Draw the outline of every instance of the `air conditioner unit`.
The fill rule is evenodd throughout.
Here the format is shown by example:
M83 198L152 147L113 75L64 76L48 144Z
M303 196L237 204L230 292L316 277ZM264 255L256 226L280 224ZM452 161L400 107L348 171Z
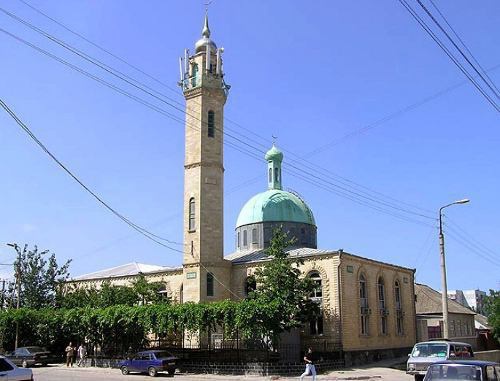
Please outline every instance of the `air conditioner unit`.
M361 307L361 314L364 315L369 315L371 312L370 308L366 307Z

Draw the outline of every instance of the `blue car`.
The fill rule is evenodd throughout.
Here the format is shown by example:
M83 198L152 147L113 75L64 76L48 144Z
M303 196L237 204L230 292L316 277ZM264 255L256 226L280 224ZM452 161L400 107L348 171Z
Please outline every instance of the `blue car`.
M157 376L158 372L168 372L169 375L174 375L178 358L166 351L160 350L148 350L139 352L132 358L121 361L118 365L123 375L127 375L132 372L146 373L153 377Z
M455 381L468 380L481 381L500 380L500 364L494 362L473 360L457 360L455 361L445 361L437 362L429 366L425 376L424 381Z

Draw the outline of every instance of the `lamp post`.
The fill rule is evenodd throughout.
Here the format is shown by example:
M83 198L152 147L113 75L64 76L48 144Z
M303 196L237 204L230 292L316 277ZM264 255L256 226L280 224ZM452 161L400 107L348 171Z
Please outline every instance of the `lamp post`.
M446 267L445 262L445 258L444 237L442 225L442 210L452 205L469 203L470 199L462 199L446 205L439 209L439 236L440 254L442 286L442 299L443 321L443 338L448 340L449 336L448 303L447 290Z
M20 309L20 305L21 283L21 273L20 254L19 247L17 244L13 243L7 243L7 246L14 248L18 257L18 258L15 277L16 277L17 299L16 304L16 309ZM15 343L15 348L16 350L18 346L19 328L19 324L20 323L16 322Z

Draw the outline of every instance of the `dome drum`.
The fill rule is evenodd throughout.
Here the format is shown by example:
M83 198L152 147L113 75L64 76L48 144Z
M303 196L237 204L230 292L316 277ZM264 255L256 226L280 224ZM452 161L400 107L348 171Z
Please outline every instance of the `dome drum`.
M295 239L294 246L312 248L317 248L317 230L316 226L310 224L297 222L273 221L262 222L244 225L236 228L236 245L237 251L249 251L262 250L268 248L274 232L278 227L288 234L288 239Z

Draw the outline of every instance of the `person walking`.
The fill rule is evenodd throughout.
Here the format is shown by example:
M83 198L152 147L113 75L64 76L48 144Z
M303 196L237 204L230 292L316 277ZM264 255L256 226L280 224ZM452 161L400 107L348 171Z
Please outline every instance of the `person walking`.
M79 359L77 365L79 367L83 365L81 364L85 365L85 361L87 353L86 347L85 347L84 343L81 343L77 351Z
M313 356L312 348L310 346L304 356L304 360L306 365L305 372L300 376L300 380L302 381L303 380L305 376L312 375L312 381L316 381L316 371L314 363Z
M66 354L66 365L67 367L71 366L72 368L73 364L73 360L75 352L75 348L73 346L71 341L66 348L65 350Z

